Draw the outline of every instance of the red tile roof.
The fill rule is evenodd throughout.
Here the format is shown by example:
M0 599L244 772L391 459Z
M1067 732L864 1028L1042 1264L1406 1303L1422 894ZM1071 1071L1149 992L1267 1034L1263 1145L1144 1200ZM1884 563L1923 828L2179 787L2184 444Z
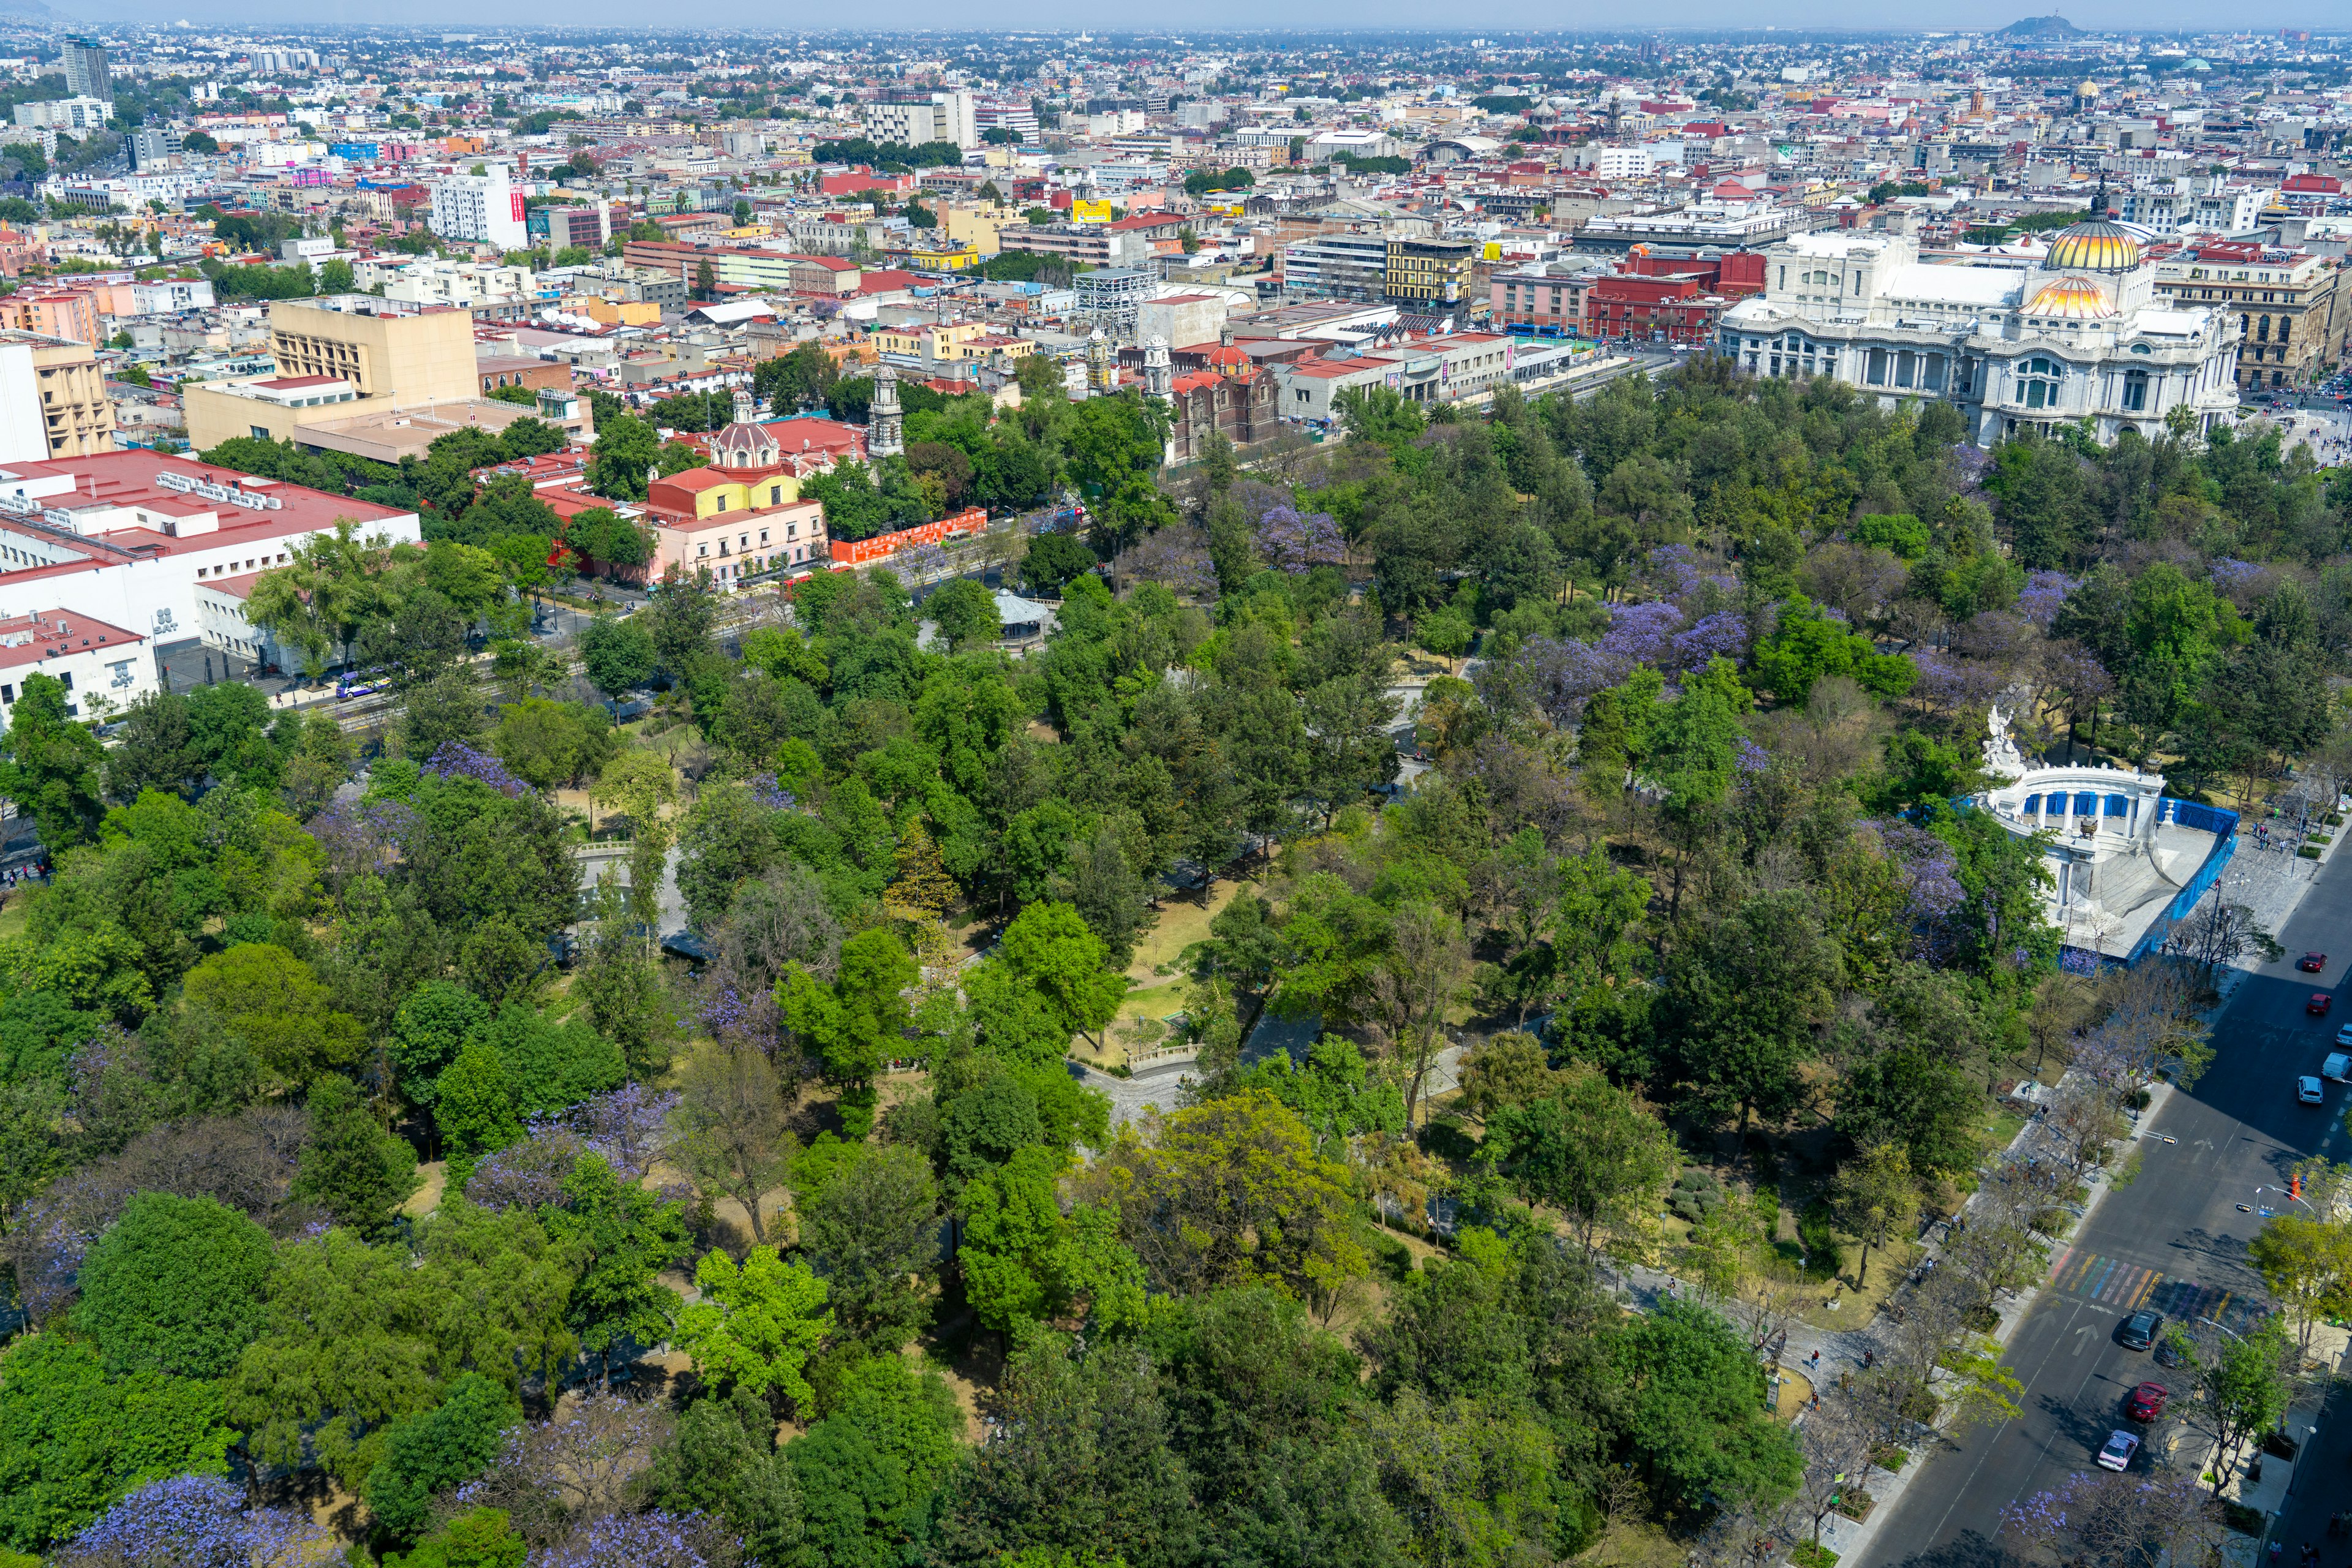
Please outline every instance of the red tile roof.
M142 636L84 615L54 609L26 616L0 618L0 668L36 664L51 658L109 646L134 647L144 640Z

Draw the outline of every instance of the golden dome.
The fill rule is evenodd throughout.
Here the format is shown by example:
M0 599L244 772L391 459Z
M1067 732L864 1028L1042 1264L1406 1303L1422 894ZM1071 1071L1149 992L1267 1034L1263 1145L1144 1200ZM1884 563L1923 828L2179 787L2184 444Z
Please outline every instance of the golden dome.
M2027 317L2074 321L2098 320L2116 313L2104 290L2092 279L2071 276L2053 280L2036 292L2024 309Z
M2104 217L2095 217L2059 230L2052 238L2045 264L2053 270L2122 273L2135 269L2143 260L2140 241L2127 229Z

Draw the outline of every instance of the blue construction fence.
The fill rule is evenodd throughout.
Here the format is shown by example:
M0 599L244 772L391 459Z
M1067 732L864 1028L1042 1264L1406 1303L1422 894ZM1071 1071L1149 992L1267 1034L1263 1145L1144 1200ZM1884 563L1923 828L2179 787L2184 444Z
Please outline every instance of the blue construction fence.
M2215 847L2160 916L2141 937L2125 961L2128 963L2161 948L2174 925L2189 914L2204 895L2210 890L2235 853L2239 813L2193 802L2161 796L2158 807L2158 824L2168 822L2217 836Z

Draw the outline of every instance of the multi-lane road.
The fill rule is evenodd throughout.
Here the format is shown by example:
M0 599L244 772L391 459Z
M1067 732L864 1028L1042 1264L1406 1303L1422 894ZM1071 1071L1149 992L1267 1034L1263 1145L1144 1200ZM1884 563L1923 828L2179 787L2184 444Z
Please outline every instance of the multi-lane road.
M2314 1152L2346 1161L2347 1087L2331 1083L2324 1110L2296 1103L2293 1078L2316 1072L2340 1025L2352 1019L2352 869L2339 855L2324 867L2280 935L2287 954L2243 981L2221 1013L2214 1029L2215 1062L2189 1092L2172 1094L2141 1128L2142 1172L2133 1183L2110 1193L2053 1260L2052 1282L2016 1330L2006 1361L2024 1386L2016 1420L1968 1432L1929 1461L1895 1500L1858 1568L1982 1568L2015 1558L1998 1524L2010 1504L2088 1469L2135 1384L2152 1378L2179 1389L2181 1376L2115 1342L2120 1321L2136 1307L2212 1319L2239 1331L2262 1305L2261 1285L2246 1263L2248 1243L2260 1228L2256 1187L2284 1187L2290 1166ZM2334 1408L2301 1464L2276 1536L2296 1547L2307 1540L2323 1547L2325 1568L2344 1568L2352 1552L2324 1535L2328 1513L2352 1508L2352 1411ZM2341 992L2345 1000L2327 1019L2307 1016L2305 1003L2315 988ZM2326 969L2315 976L2294 966L2305 950L2328 953Z

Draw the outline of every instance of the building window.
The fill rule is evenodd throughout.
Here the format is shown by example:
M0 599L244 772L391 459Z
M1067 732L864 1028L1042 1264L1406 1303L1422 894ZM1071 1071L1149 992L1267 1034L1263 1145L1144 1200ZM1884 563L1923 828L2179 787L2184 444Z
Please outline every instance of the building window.
M2123 407L2127 412L2142 412L2147 407L2147 376L2145 371L2133 370L2126 373L2124 379Z
M2064 367L2061 363L2037 356L2023 363L2019 371L2023 403L2030 410L2057 405L2060 384L2063 380Z
M1866 384L1873 385L1885 385L1887 375L1887 352L1882 349L1871 349L1868 354L1866 375Z

